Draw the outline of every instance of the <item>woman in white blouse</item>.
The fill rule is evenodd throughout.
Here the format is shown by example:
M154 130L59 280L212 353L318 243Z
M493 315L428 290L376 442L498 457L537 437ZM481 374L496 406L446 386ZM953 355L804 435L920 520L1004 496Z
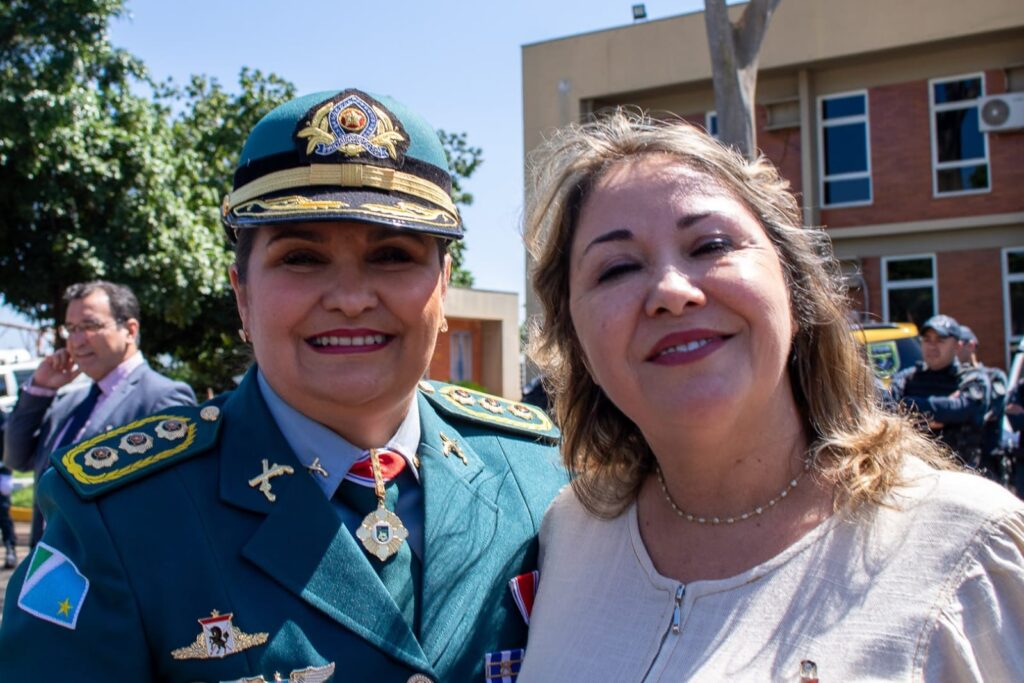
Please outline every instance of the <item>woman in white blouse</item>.
M576 477L543 522L540 582L521 681L826 680L1020 680L1024 673L1024 505L998 486L954 468L945 454L906 418L886 413L876 397L873 375L848 328L844 285L824 232L802 226L797 202L775 169L763 158L749 163L685 122L661 123L621 111L601 121L562 129L534 158L535 174L527 216L527 243L537 263L533 283L546 313L534 340L534 357L547 374L563 434L563 458Z

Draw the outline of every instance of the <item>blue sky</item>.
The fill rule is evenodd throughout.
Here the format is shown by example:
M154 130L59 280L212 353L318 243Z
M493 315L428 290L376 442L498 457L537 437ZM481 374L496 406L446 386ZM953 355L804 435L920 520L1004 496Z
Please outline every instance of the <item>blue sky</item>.
M517 292L524 304L524 255L520 239L523 192L523 161L521 45L632 23L631 2L600 0L523 0L516 2L453 0L395 0L389 3L288 2L257 0L241 3L212 0L127 0L128 16L113 23L110 41L140 57L156 79L172 78L181 84L194 72L216 77L228 90L236 90L239 70L245 66L279 74L296 84L299 94L352 86L395 97L425 116L436 128L466 132L470 143L483 149L484 162L467 184L476 201L462 212L467 226L467 263L479 288ZM649 21L703 9L703 0L656 0L645 3ZM25 346L24 335L0 328L0 349ZM0 321L24 321L9 308L0 308Z

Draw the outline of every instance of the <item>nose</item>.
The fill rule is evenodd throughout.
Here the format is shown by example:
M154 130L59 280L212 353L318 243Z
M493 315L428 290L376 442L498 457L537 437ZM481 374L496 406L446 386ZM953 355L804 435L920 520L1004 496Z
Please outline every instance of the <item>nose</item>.
M645 311L647 315L653 317L664 314L675 315L681 315L687 307L702 306L706 303L706 297L704 291L692 277L685 274L674 266L668 265L657 270L645 303Z
M359 268L339 268L334 271L322 297L322 304L328 310L339 311L347 317L354 319L377 306L379 302L377 291L372 279Z

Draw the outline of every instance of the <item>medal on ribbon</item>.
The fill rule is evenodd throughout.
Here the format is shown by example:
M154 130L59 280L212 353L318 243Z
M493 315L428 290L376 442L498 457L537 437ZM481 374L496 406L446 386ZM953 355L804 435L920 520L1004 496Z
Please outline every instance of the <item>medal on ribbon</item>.
M374 482L374 489L379 505L364 518L360 526L356 531L356 536L370 554L383 562L398 552L408 535L408 531L398 516L385 505L385 486L379 456L376 449L370 449L370 461Z

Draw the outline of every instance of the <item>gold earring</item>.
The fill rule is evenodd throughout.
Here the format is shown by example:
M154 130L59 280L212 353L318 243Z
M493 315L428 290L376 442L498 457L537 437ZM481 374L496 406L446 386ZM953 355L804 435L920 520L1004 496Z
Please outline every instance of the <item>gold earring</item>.
M444 333L448 331L448 323L447 319L443 317L442 322L440 328L440 332Z
M239 328L238 333L239 337L243 343L247 344L251 343L251 339L247 331L243 328Z

